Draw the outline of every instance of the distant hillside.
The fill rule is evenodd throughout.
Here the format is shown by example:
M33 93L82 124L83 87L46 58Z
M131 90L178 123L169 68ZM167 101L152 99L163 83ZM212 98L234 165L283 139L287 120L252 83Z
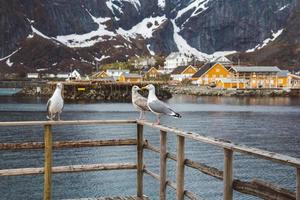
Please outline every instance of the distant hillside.
M196 0L71 0L12 0L8 1L0 1L0 72L33 72L38 70L55 71L65 71L75 67L87 72L92 70L96 65L120 61L125 61L132 56L159 55L167 56L170 52L177 51L195 55L199 57L212 58L216 55L224 55L234 52L249 52L232 56L234 61L240 60L246 63L284 66L290 69L297 68L300 62L298 50L299 42L299 5L296 6L297 0Z

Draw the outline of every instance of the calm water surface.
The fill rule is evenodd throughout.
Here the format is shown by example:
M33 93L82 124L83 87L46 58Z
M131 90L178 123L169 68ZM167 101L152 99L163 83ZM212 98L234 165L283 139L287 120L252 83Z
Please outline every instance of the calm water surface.
M165 117L161 120L163 124L206 135L225 139L238 143L300 158L300 98L242 98L220 97L197 97L177 96L168 101L179 112L183 115L183 119L176 119ZM102 172L75 173L69 174L55 174L53 178L53 199L59 199L127 195L135 195L135 183L136 175L135 171L106 171ZM234 155L234 177L244 180L250 180L254 178L265 179L293 190L295 189L295 169L248 156ZM134 145L133 147L117 147L66 149L54 151L54 166L77 164L135 162L136 156ZM132 125L94 125L92 126L57 126L53 128L54 140L119 139L134 138L136 133L136 127ZM65 120L78 119L135 119L138 115L130 104L124 103L98 103L94 104L66 104L61 118ZM0 121L45 120L45 99L19 99L12 97L0 97ZM43 176L23 176L18 177L0 177L0 199L6 200L33 199L42 199L43 185ZM203 198L215 200L222 199L222 182L189 168L186 168L186 188L194 192ZM39 150L27 150L25 151L2 151L0 155L0 169L28 167L43 167L43 152ZM186 149L186 157L218 168L223 170L223 150L208 145L187 140ZM0 127L0 142L43 141L43 127ZM145 174L144 181L145 194L154 199L158 199L159 183ZM154 172L159 173L159 155L145 150L145 164ZM154 145L159 145L159 131L145 127L145 137ZM175 165L174 161L168 161L168 178L175 181ZM175 153L176 139L173 135L168 135L168 150ZM234 192L234 199L251 200L256 198ZM168 199L175 199L175 191L168 189ZM147 114L148 120L155 120L154 116Z

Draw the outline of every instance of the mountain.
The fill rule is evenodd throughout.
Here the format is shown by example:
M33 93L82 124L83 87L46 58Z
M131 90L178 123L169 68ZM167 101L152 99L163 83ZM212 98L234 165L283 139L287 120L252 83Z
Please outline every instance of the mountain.
M233 59L242 59L250 63L257 60L257 56L253 56L256 52L263 51L273 45L285 46L289 48L299 44L299 19L297 15L299 8L296 0L174 0L48 0L12 0L0 2L0 71L5 72L58 71L68 71L75 66L85 72L89 72L98 64L120 61L124 61L133 56L142 56L154 54L167 55L173 51L179 51L205 58L212 58L213 56L238 52L249 52L245 53L232 55ZM285 65L286 55L278 58L278 65ZM300 61L296 51L294 61L293 67ZM289 41L290 35L294 41ZM265 59L263 63L270 62ZM271 57L269 61L274 61Z

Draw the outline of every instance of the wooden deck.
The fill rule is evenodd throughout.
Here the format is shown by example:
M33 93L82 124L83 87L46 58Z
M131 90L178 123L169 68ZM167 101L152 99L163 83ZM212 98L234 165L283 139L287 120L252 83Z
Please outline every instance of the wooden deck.
M149 198L145 196L142 198L141 198L134 196L127 196L125 197L108 197L92 198L88 198L72 199L63 199L66 200L150 200Z

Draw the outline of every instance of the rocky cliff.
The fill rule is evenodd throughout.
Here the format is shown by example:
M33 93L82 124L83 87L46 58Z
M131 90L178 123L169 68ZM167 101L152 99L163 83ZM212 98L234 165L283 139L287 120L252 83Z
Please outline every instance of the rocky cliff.
M0 71L13 72L17 71L24 72L40 70L57 71L67 71L73 67L78 67L85 71L89 71L98 63L105 63L126 60L130 57L154 54L166 55L173 51L179 51L193 54L200 57L211 58L215 52L234 51L251 53L261 51L275 41L288 46L299 44L299 18L297 14L300 8L296 6L297 0L165 0L33 0L0 1ZM285 62L287 59L284 55L276 60L278 64L288 66ZM252 56L239 56L246 61L253 62ZM299 58L295 56L293 63L295 67ZM295 40L290 42L285 39L291 37Z

